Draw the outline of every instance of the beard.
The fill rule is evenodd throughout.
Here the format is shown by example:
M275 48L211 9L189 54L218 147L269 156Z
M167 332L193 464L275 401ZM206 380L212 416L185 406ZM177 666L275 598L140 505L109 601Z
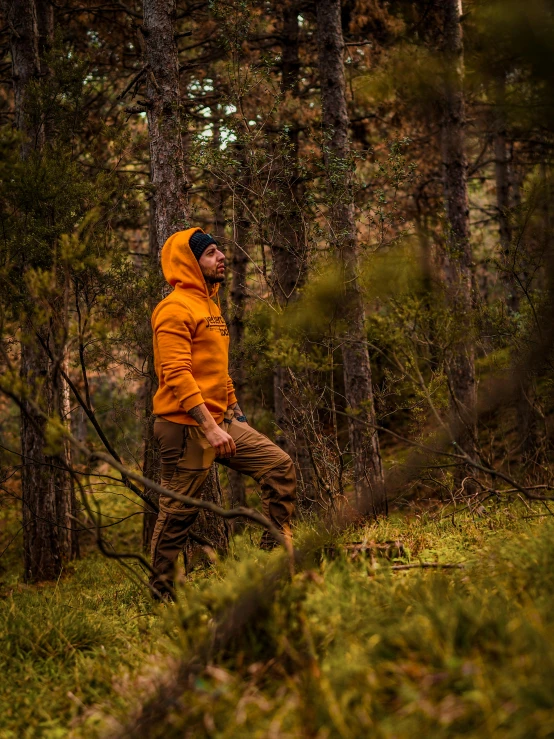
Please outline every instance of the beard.
M203 275L206 282L211 285L220 284L225 281L225 274L218 271L217 267L213 270L206 270L202 269Z

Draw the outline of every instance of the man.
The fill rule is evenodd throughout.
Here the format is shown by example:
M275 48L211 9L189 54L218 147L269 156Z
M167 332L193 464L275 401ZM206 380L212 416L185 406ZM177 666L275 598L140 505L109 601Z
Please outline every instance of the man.
M276 526L287 534L296 496L296 474L291 458L267 438L250 427L237 401L228 368L229 333L219 307L214 301L224 276L225 257L214 238L197 227L173 234L164 245L161 257L163 274L174 291L157 305L152 316L155 369L160 383L152 404L156 418L154 432L160 446L163 486L183 495L196 497L214 460L242 473L250 475L261 485L263 510ZM150 582L161 598L171 597L175 563L186 542L187 535L198 514L198 509L188 507L166 496L161 496L159 513L152 540L152 565L156 572ZM260 546L270 548L276 543L265 531Z

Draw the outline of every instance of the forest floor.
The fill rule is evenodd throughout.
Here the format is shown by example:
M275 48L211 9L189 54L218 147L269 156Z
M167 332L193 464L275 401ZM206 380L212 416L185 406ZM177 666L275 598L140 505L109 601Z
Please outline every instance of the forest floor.
M465 734L475 737L554 737L554 521L542 505L494 504L475 517L464 511L447 517L429 513L395 514L388 520L344 532L313 552L292 578L270 578L285 563L283 553L260 553L250 532L234 540L232 555L208 570L198 570L182 590L178 607L154 605L145 589L115 561L103 558L92 546L53 584L33 586L22 584L16 542L2 558L0 616L0 660L1 664L0 737L101 737L127 726L139 706L150 699L160 714L133 736L156 737L449 737ZM249 622L235 632L224 649L212 651L175 693L179 668L208 638L214 620L265 583L273 582ZM116 550L139 550L140 516L105 531ZM115 517L136 510L135 503L119 496L105 506ZM304 544L317 535L315 526L304 525L296 540ZM368 543L368 551L356 553L346 545L354 541ZM380 553L370 543L396 541ZM458 566L424 568L421 562Z

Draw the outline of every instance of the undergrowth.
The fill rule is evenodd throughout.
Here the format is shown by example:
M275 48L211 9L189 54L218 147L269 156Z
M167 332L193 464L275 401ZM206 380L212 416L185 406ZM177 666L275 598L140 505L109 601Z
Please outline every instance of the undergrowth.
M163 633L148 599L116 564L105 560L98 555L90 555L55 586L33 587L20 586L3 598L0 607L0 667L3 685L0 701L0 736L5 739L41 736L50 739L67 736L74 719L82 714L86 707L113 697L114 680L123 669L137 671L153 652L160 650Z
M38 737L53 739L68 736L76 719L79 723L88 707L110 699L117 701L113 683L124 670L135 672L155 653L164 653L164 629L145 590L116 563L101 556L90 538L82 540L83 558L68 565L57 583L30 585L23 583L21 541L18 510L5 507L3 511L6 526L5 539L13 542L3 554L0 563L0 672L2 676L0 695L0 738L5 739L24 739ZM111 548L121 551L137 550L140 539L140 520L138 516L103 531ZM139 508L133 501L107 488L95 498L110 517L101 522L105 524L135 512Z
M251 551L222 563L215 577L198 581L183 592L180 606L169 610L168 623L172 624L185 662L210 636L211 628L250 593L272 581L276 583L274 598L264 596L248 624L237 629L224 648L211 654L206 669L198 669L183 684L177 700L173 680L178 680L179 669L169 664L160 684L154 675L149 691L138 700L127 690L128 707L123 715L109 709L105 727L134 736L163 737L450 737L460 735L476 737L546 737L554 735L554 644L552 638L554 591L554 525L549 518L523 520L520 508L491 508L483 517L434 520L407 515L343 535L342 544L354 538L367 542L400 539L404 544L404 557L391 561L360 555L355 559L335 540L333 555L313 551L311 564L292 579L276 577L280 554L265 557ZM392 570L391 565L411 562L459 564L461 568ZM305 543L318 534L305 530L300 537ZM150 704L159 718L148 719ZM129 723L129 707L136 717ZM136 720L142 708L144 720Z
M478 519L464 514L443 520L409 514L327 538L325 547L315 526L304 526L296 540L312 551L293 578L277 574L286 570L282 553L260 553L247 536L236 539L232 555L209 571L198 571L182 590L178 607L153 606L146 592L116 564L91 552L56 584L42 587L12 586L3 596L0 612L0 659L4 685L0 699L0 737L91 737L126 731L132 736L159 737L411 737L554 737L554 522L538 508L492 507ZM234 632L223 648L213 651L179 684L180 667L203 645L211 643L214 625L262 586L266 588L252 618ZM392 560L371 554L371 542L402 541ZM393 565L423 562L457 564L461 568L392 570ZM139 730L136 718L147 704L155 704L160 716ZM368 551L354 556L343 546L354 540L368 544Z

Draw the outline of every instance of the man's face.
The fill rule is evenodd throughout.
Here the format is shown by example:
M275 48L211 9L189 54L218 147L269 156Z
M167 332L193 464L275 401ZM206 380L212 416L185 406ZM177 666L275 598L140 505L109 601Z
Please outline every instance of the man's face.
M216 244L210 244L205 250L199 260L199 264L203 275L208 284L222 283L225 278L224 263L225 265L225 256L218 248Z

